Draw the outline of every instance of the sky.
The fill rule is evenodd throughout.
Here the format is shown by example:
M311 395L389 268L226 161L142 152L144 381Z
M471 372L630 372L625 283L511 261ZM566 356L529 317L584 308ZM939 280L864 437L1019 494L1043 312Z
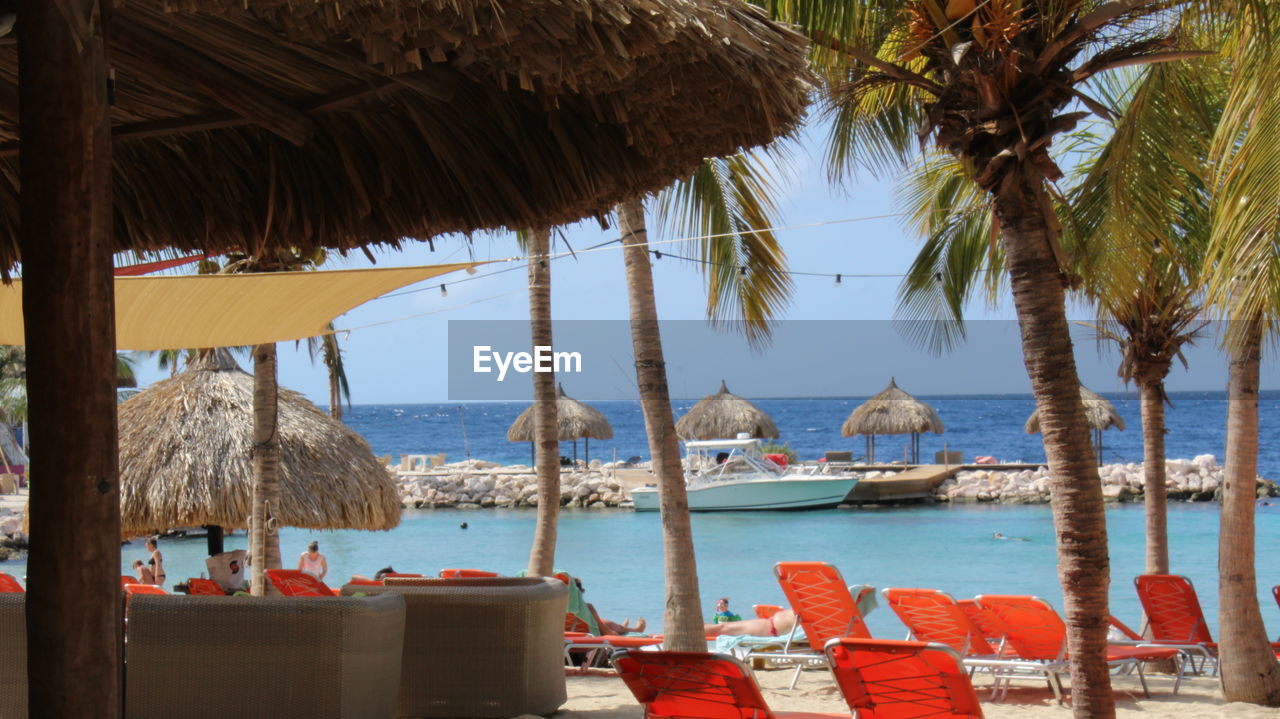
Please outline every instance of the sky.
M713 392L723 378L736 393L748 396L866 396L882 390L891 375L907 390L919 394L1030 392L1016 340L1015 316L1007 298L993 308L978 300L966 310L972 321L971 340L953 353L938 358L905 342L892 327L898 285L920 244L903 226L895 195L896 178L877 178L866 172L838 187L828 181L822 150L824 136L821 128L806 131L791 146L791 162L780 183L778 234L792 271L844 274L838 287L831 277L794 276L794 291L771 346L761 354L750 350L740 338L705 328L706 289L700 266L667 257L654 263L653 272L659 318L675 321L673 341L666 344L673 395L694 398ZM473 277L459 272L388 294L337 318L354 404L404 404L482 399L484 394L458 381L467 347L450 346L448 333L475 321L528 321L526 268L519 262L501 262L521 254L511 234L437 237L434 253L426 243L409 243L403 250L374 252L378 266L405 266L474 260L499 261L479 268ZM602 373L586 389L569 391L580 398L618 398L634 392L634 379L628 381L625 330L628 312L622 254L617 244L591 251L583 250L618 237L592 220L563 228L553 239L553 252L576 251L551 263L553 318L567 322L558 339L600 356L586 364ZM328 398L325 368L292 342L279 344L279 381L324 405ZM1176 365L1168 381L1172 390L1222 390L1226 384L1225 363L1210 339L1190 351L1190 372ZM1124 391L1115 373L1115 354L1101 353L1090 329L1076 326L1076 353L1083 383L1098 392ZM139 380L143 386L167 376L150 358L140 361ZM525 375L503 386L501 398L525 399L529 384ZM369 267L369 261L358 253L350 258L333 257L325 269ZM1274 361L1264 367L1263 388L1280 388ZM677 239L660 233L650 211L650 241ZM1069 316L1082 322L1092 319L1086 308L1072 307ZM517 336L508 324L500 337L510 340ZM859 274L883 274L891 277L854 278ZM454 378L451 397L450 354Z

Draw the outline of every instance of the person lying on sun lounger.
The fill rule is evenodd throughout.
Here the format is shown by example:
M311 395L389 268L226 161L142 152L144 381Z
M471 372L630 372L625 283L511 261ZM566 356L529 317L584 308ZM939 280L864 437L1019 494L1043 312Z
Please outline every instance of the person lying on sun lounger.
M766 618L760 618L729 622L704 624L704 633L708 636L731 635L738 636L742 635L753 636L785 636L790 633L796 622L796 616L794 612L788 609L783 609Z
M377 571L372 579L369 578L363 575L353 574L349 581L353 583L359 582L380 581L388 574L395 574L395 571L390 565Z

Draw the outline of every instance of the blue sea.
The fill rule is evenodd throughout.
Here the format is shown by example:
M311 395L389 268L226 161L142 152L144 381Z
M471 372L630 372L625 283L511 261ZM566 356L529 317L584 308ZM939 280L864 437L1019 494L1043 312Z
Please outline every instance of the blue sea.
M837 565L849 583L940 588L962 598L985 592L1038 594L1061 608L1051 516L1048 506L935 505L793 513L712 513L693 516L703 604L709 617L716 597L729 596L734 610L749 616L752 603L783 603L782 595L771 573L775 561L820 559ZM402 572L434 573L444 567L471 567L511 573L525 567L533 531L533 510L406 510L400 528L385 533L280 531L286 565L292 565L309 540L317 539L331 566L328 582L335 586L354 573L370 574L389 563ZM660 631L663 601L660 517L626 510L565 510L560 517L557 565L583 578L589 600L610 619L643 616ZM528 462L528 444L506 442L506 428L527 405L517 403L355 406L345 420L369 440L376 454L446 452L450 462L469 456L507 463ZM924 457L944 447L964 452L966 460L983 453L1005 460L1043 461L1038 435L1024 435L1022 427L1033 406L1030 396L926 396L946 425L946 434L923 438ZM1190 576L1197 587L1210 624L1217 627L1217 504L1171 503L1168 512L1173 571ZM759 400L757 404L775 419L784 440L806 460L833 449L863 450L862 438L841 438L839 425L864 398ZM1168 411L1168 457L1223 454L1226 404L1222 393L1180 393ZM1140 614L1131 579L1142 571L1144 523L1141 505L1116 505L1107 510L1112 567L1112 611L1134 625ZM1280 635L1280 611L1268 592L1280 579L1280 506L1257 507L1259 599L1271 636ZM592 458L649 456L637 402L593 402L614 425L615 439L591 443ZM1109 395L1128 424L1128 430L1105 432L1106 461L1142 461L1138 402L1133 396ZM1280 424L1280 393L1264 393L1261 409L1261 474L1280 478L1280 444L1268 441ZM171 580L203 572L204 539L165 539L162 543ZM867 618L878 636L901 637L905 629L883 607ZM878 459L901 459L905 439L881 437ZM146 551L136 542L122 547L122 571ZM1028 543L993 540L995 532L1029 538ZM228 537L228 548L245 547L244 534ZM20 563L6 562L0 570L22 575ZM693 403L676 403L677 417Z

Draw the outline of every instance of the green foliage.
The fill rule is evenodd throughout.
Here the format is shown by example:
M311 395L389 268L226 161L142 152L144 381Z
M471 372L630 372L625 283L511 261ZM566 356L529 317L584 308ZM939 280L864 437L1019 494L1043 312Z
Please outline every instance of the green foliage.
M787 456L789 464L798 461L799 455L795 450L790 448L788 443L773 441L761 444L761 452L767 454L781 454Z

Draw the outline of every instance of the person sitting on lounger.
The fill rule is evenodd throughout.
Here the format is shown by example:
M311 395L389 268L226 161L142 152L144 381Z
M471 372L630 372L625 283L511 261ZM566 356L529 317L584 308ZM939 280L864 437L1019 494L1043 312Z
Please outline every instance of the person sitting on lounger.
M135 572L140 583L154 586L155 582L154 576L150 568L139 559L134 561L132 565Z
M387 566L377 571L372 579L363 575L355 574L351 576L350 582L357 582L382 581L387 574L397 574L393 567Z
M786 636L791 632L796 623L796 614L788 609L783 609L766 618L759 618L728 622L704 624L704 633L708 636L730 635L735 636Z

